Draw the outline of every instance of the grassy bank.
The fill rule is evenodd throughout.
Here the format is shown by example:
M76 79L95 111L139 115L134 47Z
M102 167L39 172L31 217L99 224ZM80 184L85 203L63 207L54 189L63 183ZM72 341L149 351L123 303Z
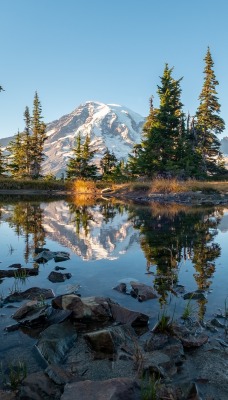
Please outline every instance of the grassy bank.
M0 190L58 190L63 191L67 189L69 185L64 182L55 180L25 180L21 179L19 180L7 178L3 178L5 179L0 179Z
M202 191L206 194L215 192L220 193L228 193L228 181L199 181L195 180L179 181L176 179L157 179L141 181L130 181L122 184L110 182L84 180L80 179L73 181L47 180L17 180L5 178L0 180L0 190L34 190L49 191L53 190L60 191L71 191L75 193L81 193L90 194L94 196L104 193L125 193L142 192L146 194L161 193L159 194L183 193L193 191Z

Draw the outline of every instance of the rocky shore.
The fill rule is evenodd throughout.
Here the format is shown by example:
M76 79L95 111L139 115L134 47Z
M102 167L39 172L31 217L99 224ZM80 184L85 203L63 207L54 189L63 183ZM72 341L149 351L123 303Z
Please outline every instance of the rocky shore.
M206 193L202 191L177 193L171 193L167 194L163 193L152 193L148 194L144 191L136 190L135 191L125 192L127 191L117 192L107 192L104 196L109 196L117 198L123 200L130 200L141 203L150 203L171 204L177 204L191 206L203 206L224 205L228 205L228 193Z
M74 293L55 296L51 289L30 288L18 295L8 296L4 301L4 307L17 301L23 301L22 305L18 307L12 316L14 323L5 328L8 333L21 328L31 332L35 331L38 338L34 349L47 367L30 375L29 371L23 376L17 373L18 385L12 390L7 392L7 385L0 390L0 400L73 400L119 400L123 399L136 400L142 399L187 400L199 399L210 400L228 400L228 343L226 335L226 316L221 313L207 324L194 321L189 318L177 321L169 317L166 313L162 314L157 323L150 331L148 327L149 315L125 308L107 297L82 297L78 294ZM131 295L139 301L146 301L157 297L152 288L137 282L131 282ZM126 285L122 283L114 288L126 296ZM192 293L184 297L198 298L202 293ZM12 383L9 378L5 383Z

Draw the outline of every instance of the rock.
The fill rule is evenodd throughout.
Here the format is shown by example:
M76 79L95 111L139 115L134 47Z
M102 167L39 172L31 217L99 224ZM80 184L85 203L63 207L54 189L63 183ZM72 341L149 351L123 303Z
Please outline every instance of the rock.
M36 247L34 251L35 254L38 254L44 251L48 252L51 251L47 248L40 248Z
M59 282L63 282L67 279L69 279L73 276L69 273L64 273L52 271L49 275L48 278L51 282L55 283Z
M42 301L46 299L52 298L56 297L51 289L43 289L36 287L34 287L27 290L23 292L16 292L10 295L5 298L4 303L10 302L14 302L21 301L25 299Z
M185 348L192 348L199 347L208 342L208 336L204 334L194 335L186 328L183 326L181 326L174 324L173 323L172 328L173 334L179 338Z
M44 263L43 264L48 262L49 261L54 258L54 256L53 252L52 252L48 250L44 250L40 252L39 252L37 256L34 257L34 261L40 264L40 263Z
M21 326L32 327L43 327L43 325L47 323L48 310L48 306L46 304L45 306L39 307L36 309L34 309L29 313L22 319L20 319L20 324Z
M145 301L151 299L153 299L158 297L154 292L152 288L152 287L142 283L134 282L130 282L131 286L133 290L129 293L134 297L135 297L140 301Z
M156 379L165 378L168 376L172 376L173 375L177 372L177 367L176 369L175 365L173 361L172 362L169 356L160 351L153 351L155 352L146 353L143 358L142 369L142 376L151 377L155 375Z
M148 324L149 317L145 314L135 311L130 310L119 305L111 302L110 305L111 312L112 314L112 318L117 322L119 322L123 324L128 324L132 326L132 327L143 326L147 326Z
M105 329L94 332L91 332L84 335L84 336L92 350L96 352L109 354L109 355L114 353L115 351L115 347L112 336L110 330L106 329Z
M14 268L18 269L22 268L22 265L18 263L14 263L16 264L12 264L7 267L10 268Z
M152 334L150 339L145 343L144 348L146 352L152 352L156 350L160 350L165 354L169 356L172 360L179 364L184 358L185 357L184 352L183 346L180 340L176 338L169 335L163 334Z
M74 376L70 373L66 371L58 365L54 364L50 364L45 370L45 372L53 382L59 385L64 385L72 380Z
M54 261L56 262L60 262L65 261L70 259L70 254L66 252L57 252L53 253L54 255Z
M13 332L19 329L21 326L18 322L17 324L10 325L5 327L4 330L7 332Z
M225 328L225 324L221 323L218 319L215 318L211 320L210 323L214 326L218 328Z
M65 270L66 268L65 267L55 266L55 270L57 271L61 270Z
M74 326L69 322L67 321L60 324L56 324L52 325L46 329L41 333L36 347L41 355L45 360L49 364L57 364L63 360L70 348L76 340L77 336Z
M121 283L119 284L115 287L112 289L117 291L118 291L118 292L126 294L126 291L127 287L126 283Z
M32 300L34 301L30 301L24 304L18 309L17 310L12 316L13 319L19 320L26 317L27 315L31 315L32 313L37 312L38 305L38 301L36 300Z
M19 271L9 270L0 270L0 278L5 278L5 277L9 278L11 277L16 278L20 278L21 275L21 279L25 278L29 276L34 276L38 275L38 269L34 268L20 268L20 273Z
M54 324L60 323L64 321L70 317L72 313L70 310L63 310L50 308L50 312L47 317L47 321L49 325Z
M52 259L56 260L54 261L56 262L60 262L65 261L70 259L70 254L67 252L53 252L48 249L40 251L34 258L34 262L35 261L38 263L46 263Z
M141 400L141 390L139 385L137 381L127 378L115 378L102 381L89 381L68 383L64 388L64 392L61 397L61 400L71 400L75 398L75 393L80 393L80 400Z
M66 310L72 310L72 317L83 322L101 322L110 321L112 317L109 304L109 299L101 297L87 297L81 298L73 293L68 295L63 295L59 296L52 300L52 304L53 308L58 308Z
M61 392L60 388L56 385L52 381L44 372L38 372L29 375L24 379L21 386L19 391L19 395L18 399L23 400L59 400L61 396Z
M195 292L190 292L186 293L183 297L184 300L190 299L195 300L205 300L206 298L204 291L200 290L196 290Z
M3 400L16 400L17 398L17 393L15 392L0 390L0 399Z

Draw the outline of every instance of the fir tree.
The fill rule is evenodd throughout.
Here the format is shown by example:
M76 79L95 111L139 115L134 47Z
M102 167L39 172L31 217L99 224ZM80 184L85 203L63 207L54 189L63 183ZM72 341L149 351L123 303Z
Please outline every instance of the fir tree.
M6 168L9 173L15 178L21 178L24 176L25 172L25 162L23 144L23 134L19 132L18 132L14 140L10 141L10 142L6 149L10 154L8 158L8 163Z
M160 105L158 109L154 109L151 101L150 113L145 124L143 129L144 133L144 139L142 142L142 149L139 153L138 162L139 170L149 176L157 173L162 174L172 173L177 174L181 167L181 163L182 155L180 151L183 131L182 133L183 119L182 104L180 100L181 91L180 84L181 79L175 80L172 76L173 68L169 68L166 63L163 75L161 78L161 84L158 88L158 93L160 100Z
M33 104L33 113L31 121L32 134L31 137L31 155L32 159L31 174L33 178L38 178L41 174L41 166L44 159L44 155L43 151L44 143L47 138L45 132L46 126L42 120L42 109L40 101L37 92L35 93Z
M111 175L117 163L117 159L114 153L112 151L112 153L106 148L105 152L100 162L100 164L104 177L106 177L109 175Z
M67 178L71 179L78 178L95 178L97 171L97 166L91 163L91 162L95 152L90 149L90 139L87 134L84 145L82 143L81 134L79 133L76 139L76 144L73 150L73 157L70 157L67 167Z
M23 144L25 156L26 174L28 176L30 176L31 172L32 152L32 142L30 134L31 128L31 119L30 115L29 108L26 106L24 114L25 129L24 130L24 142Z
M204 81L201 93L199 97L200 103L196 113L197 123L196 121L197 139L197 150L201 157L201 164L199 166L203 174L207 175L211 175L224 170L224 164L220 148L220 143L217 137L225 128L224 120L219 116L220 110L220 106L217 95L216 87L219 83L216 78L213 68L214 64L209 47L205 56Z

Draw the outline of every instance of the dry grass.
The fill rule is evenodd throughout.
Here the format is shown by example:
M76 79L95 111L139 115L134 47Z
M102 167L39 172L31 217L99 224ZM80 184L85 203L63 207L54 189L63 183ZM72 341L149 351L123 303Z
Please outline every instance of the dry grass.
M78 180L73 181L71 187L72 190L76 193L83 194L87 194L96 195L97 190L96 185L97 184L93 181L80 179L76 179Z
M137 192L145 192L145 194L155 193L164 194L179 193L183 193L191 191L202 191L206 193L215 192L228 193L228 181L199 181L192 179L185 181L180 181L174 178L172 179L156 178L156 179L144 181L145 182L130 182L122 184L111 184L113 191L117 191L121 193L128 192L128 193L136 191Z

